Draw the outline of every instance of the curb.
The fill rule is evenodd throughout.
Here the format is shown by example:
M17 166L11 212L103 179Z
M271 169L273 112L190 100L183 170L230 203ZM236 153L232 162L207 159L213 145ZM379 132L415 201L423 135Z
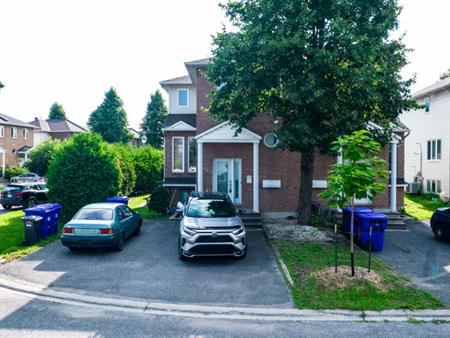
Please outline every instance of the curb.
M128 298L112 298L106 295L88 295L79 291L54 288L17 280L5 275L0 275L0 289L15 294L29 298L69 305L81 306L109 310L131 312L150 315L193 318L264 321L281 322L319 322L323 321L342 322L362 322L367 321L382 322L386 321L393 322L405 322L410 320L425 321L450 321L450 310L420 310L416 311L400 310L372 311L326 310L302 310L286 308L271 308L227 307L170 303Z

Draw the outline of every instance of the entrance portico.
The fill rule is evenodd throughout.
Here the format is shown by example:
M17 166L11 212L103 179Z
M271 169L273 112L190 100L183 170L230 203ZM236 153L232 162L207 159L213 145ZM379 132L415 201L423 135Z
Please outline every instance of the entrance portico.
M245 180L246 184L252 184L253 198L253 211L259 212L259 145L262 137L244 127L238 135L228 120L196 136L197 146L197 185L199 191L205 191L205 171L204 148L205 144L253 144L253 166L252 175L246 175ZM212 189L218 191L223 192L228 194L235 204L242 204L242 192L243 176L242 171L244 159L233 156L224 156L224 153L218 153L217 156L213 156L213 162L207 165L212 165L212 170L208 173L212 175Z

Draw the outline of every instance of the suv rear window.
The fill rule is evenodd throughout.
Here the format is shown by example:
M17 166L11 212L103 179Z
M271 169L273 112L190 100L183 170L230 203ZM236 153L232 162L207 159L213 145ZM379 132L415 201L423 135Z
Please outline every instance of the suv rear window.
M6 187L5 185L4 192L19 192L23 190L24 186L18 185L7 185Z
M204 218L209 217L232 217L236 216L236 211L233 204L229 200L209 199L192 199L188 205L188 209L186 215L188 217L200 217Z

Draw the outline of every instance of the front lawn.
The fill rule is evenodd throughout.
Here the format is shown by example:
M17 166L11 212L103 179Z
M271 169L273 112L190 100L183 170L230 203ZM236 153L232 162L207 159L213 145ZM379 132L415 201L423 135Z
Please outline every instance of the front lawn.
M24 216L24 214L21 210L4 213L0 215L0 257L8 261L17 258L34 251L38 248L42 247L55 240L59 237L57 236L53 236L32 246L26 247L21 246L21 244L24 240L24 235L23 224L20 218Z
M152 211L146 206L147 200L150 195L148 194L146 195L138 196L130 198L128 205L130 208L137 212L145 219L161 219L166 218L166 216L162 214Z
M422 220L430 219L433 213L437 208L442 207L448 207L449 205L443 202L439 199L431 199L425 195L421 195L405 194L404 201L405 205L404 210L404 214L411 217L415 219Z
M292 277L294 284L291 291L295 306L302 309L340 309L363 310L408 309L434 309L444 307L442 303L429 293L417 288L405 277L397 275L390 267L372 254L372 269L380 275L382 282L382 287L380 288L365 280L359 279L341 288L320 279L312 274L330 266L334 266L334 245L329 243L290 241L278 241L274 243L277 248ZM349 244L345 241L338 246L338 265L350 266ZM355 256L356 266L367 267L367 254L360 249L356 249Z

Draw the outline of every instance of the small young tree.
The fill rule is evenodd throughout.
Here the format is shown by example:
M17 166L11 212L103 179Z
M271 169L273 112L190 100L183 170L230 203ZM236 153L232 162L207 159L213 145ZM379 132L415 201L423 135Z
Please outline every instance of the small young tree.
M105 94L104 100L100 106L93 112L91 114L88 121L88 126L92 132L100 134L106 142L112 143L121 142L127 142L132 138L127 127L128 125L127 115L121 99L114 88L110 88Z
M54 157L58 147L60 146L61 142L55 139L51 139L30 150L29 159L25 164L25 167L31 172L36 173L41 176L46 176L48 171L48 167L50 162Z
M162 126L167 115L167 109L160 91L158 89L151 97L150 101L147 106L146 114L141 125L142 133L146 138L148 144L158 149L162 148L163 138Z
M375 155L381 151L381 145L371 137L369 131L364 130L354 132L350 135L339 137L338 140L333 142L331 150L336 153L341 153L342 159L342 163L332 165L329 171L327 189L319 195L320 197L328 201L330 207L338 207L342 208L346 205L351 204L351 224L350 229L351 251L351 260L352 276L354 276L354 242L353 238L354 218L354 211L355 199L369 198L372 201L375 197L377 192L383 191L385 187L385 180L387 176L385 165L385 161Z
M55 120L57 120L66 119L66 114L64 109L62 105L56 102L54 103L53 103L49 110L48 119Z

